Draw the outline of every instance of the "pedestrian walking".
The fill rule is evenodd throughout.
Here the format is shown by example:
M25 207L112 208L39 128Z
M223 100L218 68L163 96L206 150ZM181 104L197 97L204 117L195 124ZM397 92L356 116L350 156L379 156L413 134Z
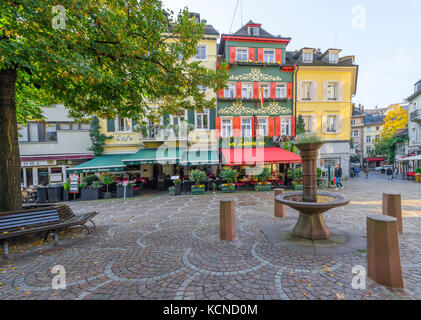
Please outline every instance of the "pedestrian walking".
M357 177L358 177L358 175L359 171L357 166L354 166L353 172L354 170L354 176Z
M342 167L341 169L340 164L337 164L334 174L336 182L336 190L340 189L338 188L344 189L344 188L341 182L342 172Z
M389 180L392 180L393 178L393 171L391 167L388 167L387 170L387 175Z
M399 171L397 167L395 167L394 172L395 178L397 178Z

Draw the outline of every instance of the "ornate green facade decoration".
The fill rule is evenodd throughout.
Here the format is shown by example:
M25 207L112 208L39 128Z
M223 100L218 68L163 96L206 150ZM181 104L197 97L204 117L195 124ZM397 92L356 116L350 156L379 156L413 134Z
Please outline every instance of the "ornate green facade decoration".
M280 77L262 73L260 69L258 68L252 68L250 72L249 73L237 75L237 76L233 75L229 77L229 81L250 81L254 82L273 81L283 81L285 80Z
M263 108L259 106L255 108L246 106L243 105L241 101L237 101L228 107L218 109L218 114L221 116L227 115L228 116L242 116L246 115L267 116L271 115L276 116L288 116L292 115L291 108L286 106L281 105L276 102L271 102Z

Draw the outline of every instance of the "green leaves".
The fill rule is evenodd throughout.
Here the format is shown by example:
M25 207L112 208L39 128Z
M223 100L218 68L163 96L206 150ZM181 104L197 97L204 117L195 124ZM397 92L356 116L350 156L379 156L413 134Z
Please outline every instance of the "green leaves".
M170 11L163 8L160 0L61 0L60 4L66 9L66 26L64 31L52 28L52 9L58 2L54 0L5 0L0 3L0 69L17 68L19 72L16 94L19 121L25 121L30 115L37 118L41 116L39 107L60 102L70 109L68 114L76 119L93 115L104 118L112 118L116 113L124 117L138 118L148 112L148 102L158 105L160 114L174 113L182 109L214 108L217 100L208 98L199 91L198 84L213 90L224 87L228 77L226 65L221 65L220 70L209 70L198 62L189 62L196 53L196 47L204 34L204 25L191 18L186 10L181 12L175 18Z

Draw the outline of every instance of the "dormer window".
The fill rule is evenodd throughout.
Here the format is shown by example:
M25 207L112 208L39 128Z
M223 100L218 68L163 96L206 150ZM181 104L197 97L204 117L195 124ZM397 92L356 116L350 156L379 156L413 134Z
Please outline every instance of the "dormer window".
M339 54L336 52L330 52L329 55L329 63L338 63L339 59Z
M303 55L303 62L305 63L309 63L313 62L313 53L311 52L304 52Z
M257 27L248 27L248 34L254 36L259 36L259 28Z
M236 53L236 60L239 61L247 61L248 59L248 50L246 49L241 48L237 48Z

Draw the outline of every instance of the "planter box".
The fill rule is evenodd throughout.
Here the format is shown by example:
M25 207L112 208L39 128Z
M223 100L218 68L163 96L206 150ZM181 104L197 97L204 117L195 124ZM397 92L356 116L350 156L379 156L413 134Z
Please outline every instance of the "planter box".
M303 184L294 184L294 190L303 190Z
M104 192L103 194L103 198L106 199L110 199L112 197L112 193L110 192Z
M260 191L271 191L272 189L272 185L255 185L255 191L259 192Z
M235 191L235 185L226 186L222 185L221 185L221 192L224 193L234 193Z
M81 199L82 201L93 200L98 200L99 198L99 189L82 189L81 192Z
M126 189L126 198L133 197L134 195L134 187L132 186L127 186ZM117 186L117 198L124 198L124 187L122 186Z
M63 188L62 186L54 185L50 185L47 190L48 196L48 202L52 203L61 202L63 199Z
M68 190L63 190L63 201L64 201L68 202L69 200L69 190L67 189Z
M193 186L191 189L191 193L192 195L203 194L205 193L205 189L204 187L200 188L196 187Z

